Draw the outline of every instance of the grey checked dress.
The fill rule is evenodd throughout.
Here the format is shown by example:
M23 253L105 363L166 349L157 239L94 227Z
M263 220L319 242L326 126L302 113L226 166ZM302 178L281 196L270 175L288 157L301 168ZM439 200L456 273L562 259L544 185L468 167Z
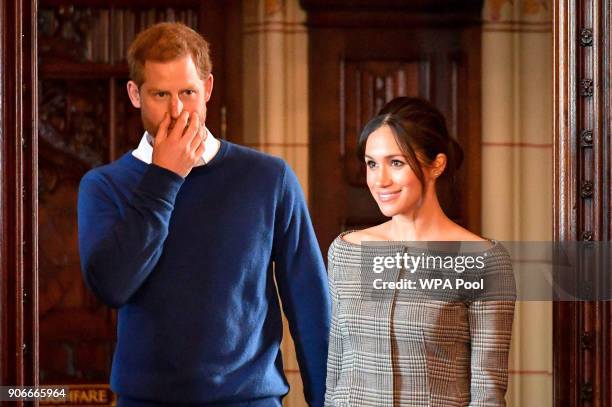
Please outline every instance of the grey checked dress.
M409 290L392 290L376 298L364 292L363 260L372 255L392 255L399 247L366 248L341 239L346 232L338 237L330 246L328 268L329 284L332 301L332 317L327 372L326 406L348 407L385 406L504 406L508 374L507 366L514 310L515 286L510 259L505 249L497 242L487 249L485 267L487 276L494 278L502 295L498 297L480 298L475 294L440 299L427 297ZM397 274L388 278L398 281L403 275ZM430 275L435 275L436 270L429 270ZM400 245L399 250L410 250Z

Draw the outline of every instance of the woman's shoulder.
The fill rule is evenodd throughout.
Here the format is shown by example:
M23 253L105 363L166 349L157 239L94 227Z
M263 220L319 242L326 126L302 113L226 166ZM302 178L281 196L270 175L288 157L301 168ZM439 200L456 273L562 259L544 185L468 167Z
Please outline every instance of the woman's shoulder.
M341 233L337 238L343 241L355 245L361 245L363 242L380 241L388 240L384 232L385 228L385 223L368 228L359 230L352 230L345 232Z
M351 230L345 231L339 234L330 246L328 253L328 258L331 263L354 263L360 261L363 251L363 244L368 242L385 240L381 233L378 225L370 228L358 230Z
M482 242L490 240L474 233L458 224L452 222L452 226L448 228L446 235L444 240L454 241L473 242Z

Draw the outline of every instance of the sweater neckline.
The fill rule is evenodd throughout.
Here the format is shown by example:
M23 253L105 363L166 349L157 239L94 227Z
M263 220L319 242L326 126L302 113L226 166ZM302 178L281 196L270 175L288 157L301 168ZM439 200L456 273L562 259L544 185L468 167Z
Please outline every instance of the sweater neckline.
M206 164L192 168L192 169L187 178L194 174L204 173L221 165L230 147L230 143L224 140L220 140L220 146L215 156ZM133 149L130 149L120 160L131 167L143 171L150 165L133 156Z

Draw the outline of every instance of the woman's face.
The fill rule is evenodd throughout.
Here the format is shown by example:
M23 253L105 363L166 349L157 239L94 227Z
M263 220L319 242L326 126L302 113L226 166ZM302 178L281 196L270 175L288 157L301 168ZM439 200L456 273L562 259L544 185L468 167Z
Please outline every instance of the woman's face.
M367 168L367 184L382 213L389 218L399 214L406 214L410 213L419 206L423 192L421 184L417 176L408 163L407 159L397 143L390 127L385 124L370 134L366 142L365 155L365 160Z

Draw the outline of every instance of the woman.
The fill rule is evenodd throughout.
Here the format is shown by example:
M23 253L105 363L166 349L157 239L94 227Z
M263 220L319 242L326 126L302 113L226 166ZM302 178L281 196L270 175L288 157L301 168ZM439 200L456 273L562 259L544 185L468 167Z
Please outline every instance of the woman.
M509 256L500 244L486 240L456 224L444 214L437 197L436 185L443 177L450 180L462 161L461 147L448 134L444 118L439 111L426 101L402 96L391 101L365 127L359 139L358 154L367 166L367 184L382 213L391 219L385 223L363 230L342 233L331 245L329 253L329 282L332 299L332 322L327 374L325 406L504 406L507 383L507 364L514 308L515 288ZM496 297L487 297L477 292L457 292L444 298L404 289L377 297L369 295L363 283L368 280L372 255L392 254L399 246L404 253L424 254L422 250L396 243L430 241L481 242L484 269L478 271L496 283ZM408 275L405 269L397 271L392 280L399 281ZM419 272L423 271L435 276L444 270L420 267ZM371 246L368 242L397 242Z

